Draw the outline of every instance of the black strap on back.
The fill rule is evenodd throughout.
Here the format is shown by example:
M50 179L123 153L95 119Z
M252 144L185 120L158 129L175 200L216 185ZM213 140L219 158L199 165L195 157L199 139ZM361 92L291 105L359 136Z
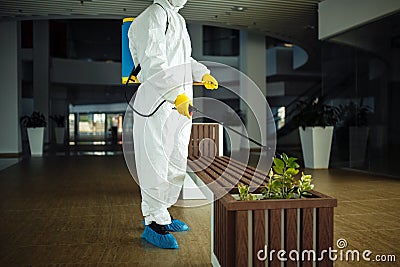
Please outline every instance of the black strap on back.
M166 27L165 33L166 35L169 25L168 13L162 5L158 3L154 3L157 5L161 7L166 13L167 18Z
M154 3L157 5L161 7L166 13L167 19L165 33L166 35L169 25L168 13L162 5L158 3ZM140 63L132 72L130 77L133 76L137 76L140 71L141 71L141 68Z
M135 78L141 70L141 68L140 64L135 68L133 69L129 77L129 79L132 79L130 78L134 76ZM130 80L126 81L129 82L129 81Z

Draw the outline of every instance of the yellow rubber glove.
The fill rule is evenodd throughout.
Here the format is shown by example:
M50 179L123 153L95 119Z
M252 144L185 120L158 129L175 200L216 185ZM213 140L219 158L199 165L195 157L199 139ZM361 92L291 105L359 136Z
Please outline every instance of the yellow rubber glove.
M209 90L213 90L218 88L218 83L216 79L211 75L210 74L206 74L202 77L202 81L204 84L205 88Z
M183 93L179 95L178 95L174 103L176 108L178 112L189 119L190 119L192 114L190 113L189 112L189 105L192 106L192 102L188 96L184 93Z

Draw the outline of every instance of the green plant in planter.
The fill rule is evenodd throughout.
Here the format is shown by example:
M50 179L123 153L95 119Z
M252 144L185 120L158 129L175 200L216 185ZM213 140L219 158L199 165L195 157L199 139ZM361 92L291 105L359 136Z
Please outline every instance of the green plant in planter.
M318 126L322 127L331 126L335 125L339 118L339 113L338 108L330 105L324 104L323 99L315 98L308 102L302 101L299 103L297 108L300 110L292 119L298 124L298 126L303 128L308 127L314 127Z
M257 200L257 197L249 192L249 187L248 185L240 184L238 186L239 196L240 200Z
M309 191L315 187L312 183L312 176L302 173L300 179L296 179L296 176L299 172L300 165L296 162L297 158L289 157L283 153L281 158L274 158L274 165L270 171L268 183L262 190L262 199L295 199L310 196ZM249 185L238 184L239 198L241 200L258 200L257 196L249 193Z
M308 192L314 188L314 184L312 184L312 176L310 175L305 175L303 172L299 181L298 179L297 186L297 192L298 196L309 196L312 195Z
M66 124L65 116L63 115L53 115L55 116L50 116L51 119L56 123L57 127L64 128Z
M264 199L289 199L298 198L309 195L308 191L312 190L314 186L312 183L312 179L311 175L305 175L303 172L300 180L296 180L295 177L299 172L299 164L296 163L297 158L289 157L283 153L281 159L277 158L274 158L274 165L270 171L268 184L262 191Z
M47 123L44 115L41 113L37 111L35 111L29 116L25 116L21 117L20 122L22 125L28 128L32 128L45 127L47 126Z

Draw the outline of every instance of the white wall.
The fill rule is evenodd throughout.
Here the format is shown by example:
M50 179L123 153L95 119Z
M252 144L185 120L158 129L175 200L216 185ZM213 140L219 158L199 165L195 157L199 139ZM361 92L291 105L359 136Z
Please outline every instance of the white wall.
M19 69L18 49L19 45L18 26L18 22L13 22L0 22L0 35L3 41L1 42L0 49L0 120L1 124L0 137L0 154L16 154L22 152L19 121L20 107L19 102L20 96Z
M400 0L326 0L319 3L319 39L325 39L375 20L390 14L400 11Z

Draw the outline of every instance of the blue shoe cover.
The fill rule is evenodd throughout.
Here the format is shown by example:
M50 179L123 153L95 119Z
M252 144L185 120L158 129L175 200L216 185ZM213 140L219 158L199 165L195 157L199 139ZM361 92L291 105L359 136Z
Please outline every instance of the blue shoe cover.
M178 249L178 244L175 238L172 234L168 233L169 234L159 234L153 230L148 226L145 226L144 232L143 233L141 237L147 241L148 242L160 248L169 249Z
M172 219L171 222L171 224L166 225L166 230L172 232L180 232L189 231L190 229L187 224L180 220L176 219ZM146 221L142 220L142 223L145 227L145 222Z
M166 225L166 230L172 232L179 232L188 231L191 229L183 221L176 219L172 219L171 222L171 224Z

